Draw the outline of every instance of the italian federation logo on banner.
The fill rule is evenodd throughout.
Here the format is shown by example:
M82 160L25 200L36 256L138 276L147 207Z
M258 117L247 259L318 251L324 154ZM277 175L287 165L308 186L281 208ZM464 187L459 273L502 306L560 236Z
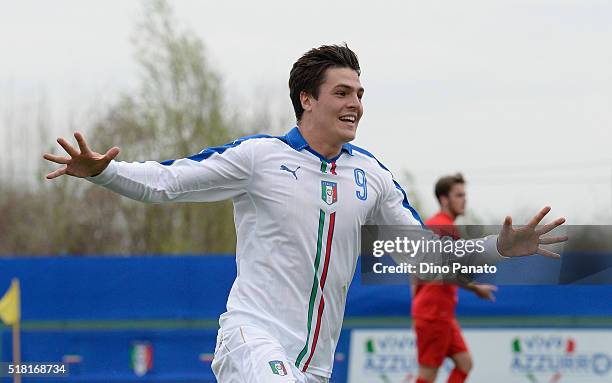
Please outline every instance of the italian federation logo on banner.
M321 181L322 191L322 200L328 204L329 205L331 205L337 202L337 183L335 182L325 181Z
M271 368L273 373L280 376L284 376L287 375L287 371L282 361L276 360L272 361L268 361Z
M130 354L130 360L131 367L136 375L140 377L145 375L148 371L152 369L153 365L153 349L152 345L148 342L134 342L131 347Z

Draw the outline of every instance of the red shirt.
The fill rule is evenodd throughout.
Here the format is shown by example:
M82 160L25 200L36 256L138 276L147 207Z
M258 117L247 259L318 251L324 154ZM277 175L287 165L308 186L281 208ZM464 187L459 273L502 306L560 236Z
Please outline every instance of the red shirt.
M438 282L427 283L420 280L416 286L416 290L412 304L412 316L416 318L430 320L453 320L455 317L455 310L458 300L458 287L454 284ZM459 234L454 224L454 219L445 213L440 212L424 222L426 226L439 235L447 236L451 236L456 239L459 238Z

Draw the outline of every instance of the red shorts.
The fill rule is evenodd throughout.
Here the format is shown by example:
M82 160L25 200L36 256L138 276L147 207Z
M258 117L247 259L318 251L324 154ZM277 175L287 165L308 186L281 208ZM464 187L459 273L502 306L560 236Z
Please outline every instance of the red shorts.
M432 367L441 367L445 357L459 353L468 351L467 346L462 335L458 322L454 319L451 321L428 320L414 318L414 327L417 339L418 363L423 366Z

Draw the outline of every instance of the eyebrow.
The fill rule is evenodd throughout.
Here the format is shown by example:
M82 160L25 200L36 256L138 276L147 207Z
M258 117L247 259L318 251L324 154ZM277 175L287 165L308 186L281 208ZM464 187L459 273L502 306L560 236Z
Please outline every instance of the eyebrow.
M332 89L343 88L351 90L353 90L356 89L351 86L346 84L338 84ZM361 88L357 89L357 92L362 91L360 92L364 92L364 88L363 87L359 87Z

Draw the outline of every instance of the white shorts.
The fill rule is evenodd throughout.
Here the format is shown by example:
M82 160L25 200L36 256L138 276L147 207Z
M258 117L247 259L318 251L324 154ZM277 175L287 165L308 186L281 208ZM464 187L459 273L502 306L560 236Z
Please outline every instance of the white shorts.
M285 351L278 341L265 331L253 326L242 326L228 331L219 330L216 345L212 369L219 383L328 383L329 379L325 377L314 375L308 372L304 373L297 369L288 359Z

